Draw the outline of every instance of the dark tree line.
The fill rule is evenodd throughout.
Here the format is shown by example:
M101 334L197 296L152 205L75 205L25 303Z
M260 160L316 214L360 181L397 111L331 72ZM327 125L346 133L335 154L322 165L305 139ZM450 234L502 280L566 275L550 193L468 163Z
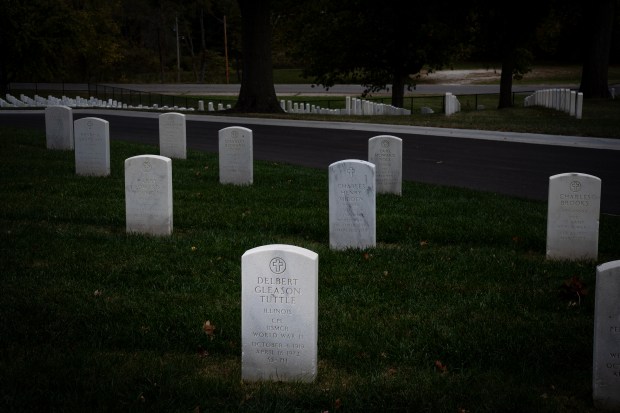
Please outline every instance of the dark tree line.
M604 97L608 95L607 72L609 63L620 63L619 0L602 0L588 3L577 0L524 0L511 7L491 0L473 0L469 2L385 0L381 2L366 0L316 0L305 2L290 0L111 0L104 2L96 0L0 0L0 86L4 91L10 81L122 81L175 82L179 74L184 82L223 82L227 73L231 82L242 82L238 111L279 111L273 90L272 66L302 67L310 81L327 87L340 82L355 82L365 85L368 93L389 87L394 105L401 105L405 90L414 86L421 70L437 70L465 60L502 64L500 107L511 106L512 80L526 74L534 62L542 60L582 64L581 89L586 97Z

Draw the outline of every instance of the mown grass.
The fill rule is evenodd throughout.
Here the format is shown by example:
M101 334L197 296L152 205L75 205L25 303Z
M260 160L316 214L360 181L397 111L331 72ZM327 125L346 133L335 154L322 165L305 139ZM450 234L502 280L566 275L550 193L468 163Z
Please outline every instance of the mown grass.
M541 412L592 411L591 382L595 262L550 262L545 260L546 204L469 190L405 182L402 197L382 195L377 198L377 247L368 250L330 251L328 235L327 172L271 162L255 162L254 185L245 188L219 184L217 154L190 151L187 160L173 160L174 234L163 238L125 234L123 160L130 156L158 152L158 148L113 141L110 178L76 177L72 151L46 151L43 133L2 128L0 132L0 254L0 411L299 412ZM319 254L319 363L316 383L243 383L240 379L240 256L251 247L280 242L307 248ZM601 215L599 263L619 259L620 217ZM564 282L578 276L591 292L561 294ZM212 338L201 329L206 319L217 327Z

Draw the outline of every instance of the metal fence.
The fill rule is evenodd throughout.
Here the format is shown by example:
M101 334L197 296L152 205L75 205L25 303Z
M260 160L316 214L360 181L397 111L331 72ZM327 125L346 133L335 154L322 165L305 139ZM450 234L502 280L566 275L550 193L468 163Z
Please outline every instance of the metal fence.
M133 107L141 106L152 107L156 105L161 108L166 107L172 108L179 107L198 109L201 99L207 108L206 97L190 96L181 96L148 92L106 85L86 83L49 83L35 82L33 83L9 83L9 92L16 97L20 94L46 96L50 95L55 96L59 94L72 98L78 96L88 98L92 97L106 101L111 99ZM403 107L410 110L412 114L427 113L433 112L438 113L445 113L445 95L415 95L404 97ZM487 94L470 94L456 95L459 100L461 111L469 111L496 108L499 101L499 93L489 93ZM338 109L346 107L344 98L335 99L331 98L312 99L301 96L282 97L281 100L292 100L296 102L309 102L314 105L329 109ZM234 106L236 99L228 97L209 97L208 101L213 103L216 108L220 103L225 107L229 105ZM523 105L523 99L534 91L512 92L514 106ZM372 102L391 104L391 97L369 97L364 99Z

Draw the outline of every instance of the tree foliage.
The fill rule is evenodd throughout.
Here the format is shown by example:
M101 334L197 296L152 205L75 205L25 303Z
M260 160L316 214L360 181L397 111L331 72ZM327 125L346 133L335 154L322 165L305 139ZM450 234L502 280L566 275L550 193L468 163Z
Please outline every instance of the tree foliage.
M467 59L502 64L499 107L511 106L512 81L526 74L533 63L542 59L584 64L581 88L586 97L606 96L608 63L620 63L620 0L602 0L591 4L576 0L524 0L511 6L491 0L473 0L469 2L386 0L382 2L367 0L314 0L306 3L293 0L271 0L267 13L253 15L248 30L264 27L247 38L242 50L242 19L238 0L28 0L0 0L0 87L5 88L10 81L123 81L168 82L177 80L177 51L180 55L181 81L210 82L225 81L228 73L231 82L242 82L242 71L246 81L258 84L272 81L262 72L260 82L250 79L274 62L280 66L301 67L312 82L329 87L337 83L352 82L366 85L366 95L384 89L392 90L392 104L401 106L406 88L415 87L417 77L428 71L449 67L455 62ZM257 85L255 93L265 93ZM274 37L266 36L274 28Z
M404 88L415 85L415 77L424 67L439 68L463 57L463 36L459 34L464 28L464 24L456 24L459 13L459 5L446 1L416 2L413 11L410 2L402 0L391 0L380 2L369 0L343 0L336 2L325 0L319 0L302 4L285 2L286 7L283 11L288 22L291 43L295 48L297 57L302 63L307 77L314 79L316 83L328 87L341 82L353 82L365 85L368 93L391 87L393 105L402 106Z
M98 1L35 0L26 2L10 0L0 0L0 6L3 11L0 23L0 44L2 51L0 55L0 80L3 85L12 80L21 79L35 80L70 79L87 77L94 71L113 66L120 60L121 39L119 35L119 28L114 17L119 5L118 1L109 1L104 5Z

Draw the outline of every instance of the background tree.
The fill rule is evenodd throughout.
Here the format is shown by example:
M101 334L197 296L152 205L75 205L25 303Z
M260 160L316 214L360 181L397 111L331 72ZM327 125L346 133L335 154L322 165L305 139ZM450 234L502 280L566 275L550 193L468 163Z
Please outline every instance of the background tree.
M21 80L31 81L52 80L66 80L86 78L96 72L104 71L114 66L121 59L119 30L114 18L118 5L117 1L106 2L104 8L98 1L34 0L26 2L11 0L0 0L0 50L0 83L4 93L10 82Z
M392 105L402 106L405 88L414 85L416 76L424 67L439 68L460 59L463 51L461 30L467 28L463 25L461 4L446 1L416 2L415 9L411 11L411 2L402 0L388 0L381 2L370 0L342 0L337 2L326 0L319 0L311 2L291 2L287 4L291 43L296 46L297 56L303 64L305 77L313 78L317 84L329 87L342 82L352 82L366 85L366 94L388 88L391 83Z
M520 1L517 7L510 7L492 0L479 0L471 3L470 18L473 23L471 42L474 48L472 58L477 60L496 61L501 61L500 90L498 108L512 107L512 89L513 79L520 79L530 70L535 57L532 51L537 43L537 29L544 21L550 10L550 5L549 1L525 0Z
M241 15L242 27L242 78L240 92L234 111L241 112L272 113L282 112L275 93L273 74L271 42L272 31L271 20L271 6L269 0L238 0Z
M598 0L600 1L590 2L584 6L584 26L583 33L585 37L585 41L583 49L583 64L580 89L585 98L606 98L610 96L608 81L608 72L614 20L620 3L618 0Z

